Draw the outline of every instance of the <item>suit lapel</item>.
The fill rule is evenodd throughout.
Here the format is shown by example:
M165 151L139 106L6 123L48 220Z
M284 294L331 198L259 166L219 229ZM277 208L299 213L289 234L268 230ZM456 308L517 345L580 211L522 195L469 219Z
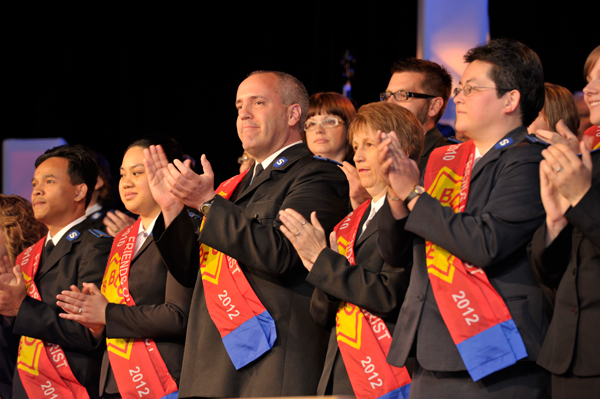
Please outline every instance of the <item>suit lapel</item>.
M35 280L37 280L58 264L62 257L71 252L73 246L80 242L89 222L85 221L74 226L68 231L63 236L47 258L43 260L43 263L36 275ZM79 233L75 238L71 238L76 235L75 232Z
M367 227L361 236L360 236L355 245L355 250L369 237L378 231L378 226L379 210L373 217L367 226ZM369 212L365 212L359 226L359 233L367 219L370 211L369 207Z

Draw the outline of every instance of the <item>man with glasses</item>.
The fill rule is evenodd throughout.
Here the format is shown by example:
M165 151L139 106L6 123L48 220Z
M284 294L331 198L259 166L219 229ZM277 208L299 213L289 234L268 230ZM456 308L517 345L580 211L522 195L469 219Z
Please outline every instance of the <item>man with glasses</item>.
M238 88L235 104L238 111L237 130L245 151L256 160L254 168L223 183L215 191L213 171L205 155L201 159L205 174L197 175L182 162L168 163L158 147L145 151L151 189L163 212L166 229L162 237L155 237L160 252L173 276L185 286L195 287L189 318L179 397L261 397L314 395L324 362L329 332L313 320L309 313L313 287L305 281L307 272L293 246L280 230L279 211L288 208L298 210L308 221L313 210L326 230L331 231L347 212L348 184L344 175L334 163L315 159L301 139L309 103L305 87L299 80L285 73L260 71L251 74ZM184 204L203 212L204 218L199 238L195 234Z
M395 137L385 137L379 147L383 173L389 178L388 205L381 209L379 243L382 256L388 263L401 267L399 260L412 250L413 266L410 284L399 317L388 359L391 364L402 367L411 352L417 353L410 398L529 398L548 397L549 374L535 363L548 326L549 307L528 263L526 248L535 230L545 219L539 191L539 166L543 145L528 141L526 127L536 118L544 103L544 86L542 65L535 52L521 43L507 39L500 39L472 49L465 55L466 67L455 97L457 115L456 129L472 139L467 142L437 149L432 153L421 185L416 164L395 148Z
M431 153L435 148L451 144L437 129L436 124L442 116L450 97L452 85L452 78L444 67L434 62L413 58L405 58L396 62L392 68L392 76L385 93L380 94L381 101L386 101L397 104L411 111L421 123L425 132L425 141L419 164L419 170L423 173Z

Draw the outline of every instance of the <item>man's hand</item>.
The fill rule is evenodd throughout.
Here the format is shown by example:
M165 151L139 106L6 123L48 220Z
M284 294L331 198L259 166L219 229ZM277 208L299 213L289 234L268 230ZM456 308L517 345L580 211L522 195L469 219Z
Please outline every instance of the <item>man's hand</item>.
M136 219L133 218L118 210L113 211L115 212L107 212L103 222L107 229L107 233L114 237L122 230L127 227L135 223Z
M171 189L171 193L179 200L188 206L199 210L204 203L210 200L215 196L214 183L214 174L211 165L204 154L200 157L204 173L200 175L196 174L190 167L188 160L184 163L176 159L173 164L168 165L169 174L165 177Z
M2 268L2 272L0 276L0 314L1 314L7 317L16 317L23 301L27 294L26 291L26 287L21 270L19 265L7 272L6 259L1 262L3 264ZM10 277L9 273L12 273L14 277Z
M108 301L94 283L83 283L83 292L79 290L77 286L73 285L70 287L71 291L62 291L57 297L57 305L63 309L66 313L60 313L59 316L65 319L76 321L88 328L97 339L101 336L106 324L105 312Z
M365 188L361 184L358 172L354 166L348 162L344 161L342 166L340 168L346 176L349 184L349 193L351 201L352 208L355 209L363 203L368 200L372 198Z

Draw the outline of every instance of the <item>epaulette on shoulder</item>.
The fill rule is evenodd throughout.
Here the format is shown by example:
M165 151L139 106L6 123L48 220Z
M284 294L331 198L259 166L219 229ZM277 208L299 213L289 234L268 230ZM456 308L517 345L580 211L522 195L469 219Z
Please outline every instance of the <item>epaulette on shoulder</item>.
M99 238L113 238L112 236L100 230L96 229L89 229L89 232L95 236Z
M527 142L533 143L536 144L540 144L544 146L548 146L551 145L547 142L536 136L531 134L527 134L525 137Z
M316 155L314 155L313 158L318 160L323 161L334 163L334 164L339 166L343 166L342 163L339 162L332 159L327 158Z
M201 219L203 218L199 215L195 213L190 210L188 210L188 214L191 219Z

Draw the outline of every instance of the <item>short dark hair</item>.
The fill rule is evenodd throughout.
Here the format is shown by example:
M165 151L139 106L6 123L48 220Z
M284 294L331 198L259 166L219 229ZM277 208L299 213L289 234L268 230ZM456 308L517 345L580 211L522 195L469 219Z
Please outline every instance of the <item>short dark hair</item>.
M356 109L351 100L341 94L333 92L320 92L312 95L309 99L309 104L307 116L307 119L319 114L326 114L338 116L342 119L345 125L346 133L349 126L356 114ZM350 161L352 160L354 151L350 142L348 142L345 160ZM301 134L303 142L306 142L306 132L302 130Z
M361 106L349 128L348 135L349 141L352 142L355 134L359 131L369 128L374 131L380 130L386 133L393 131L397 134L401 147L411 160L419 162L424 142L424 134L422 125L414 114L407 109L396 104L385 102L375 102Z
M161 145L169 162L172 163L176 158L182 162L186 159L181 146L177 140L171 137L163 135L150 135L134 141L126 148L125 153L133 147L148 148L152 145Z
M308 93L303 83L295 77L285 72L264 70L259 70L251 72L248 76L251 76L261 74L274 74L278 80L278 92L284 105L300 104L301 110L301 117L298 126L299 132L304 131L304 125L307 118L307 114L309 105L309 98Z
M98 175L97 164L93 157L83 149L72 145L61 145L48 150L36 159L35 164L36 168L47 159L55 157L64 158L68 160L68 167L67 171L72 185L85 184L87 187L87 191L85 203L86 208L90 203L97 180Z
M545 93L544 86L544 77L542 64L538 56L531 48L513 39L500 38L492 40L485 44L471 49L465 54L464 58L467 63L479 61L491 64L490 74L489 78L495 83L498 98L502 97L505 93L511 90L518 90L520 94L520 109L522 124L528 126L536 119L544 104Z
M450 97L452 89L452 78L447 69L443 66L431 61L410 57L399 59L395 62L391 70L392 75L396 73L409 72L424 74L423 85L424 94L434 95L443 99L443 104L439 112L436 116L435 121L437 123L444 113Z
M114 203L115 199L115 188L108 160L101 154L86 146L78 144L76 146L81 148L87 152L93 157L97 164L98 176L103 180L104 184L99 190L97 201L102 207L111 207Z

